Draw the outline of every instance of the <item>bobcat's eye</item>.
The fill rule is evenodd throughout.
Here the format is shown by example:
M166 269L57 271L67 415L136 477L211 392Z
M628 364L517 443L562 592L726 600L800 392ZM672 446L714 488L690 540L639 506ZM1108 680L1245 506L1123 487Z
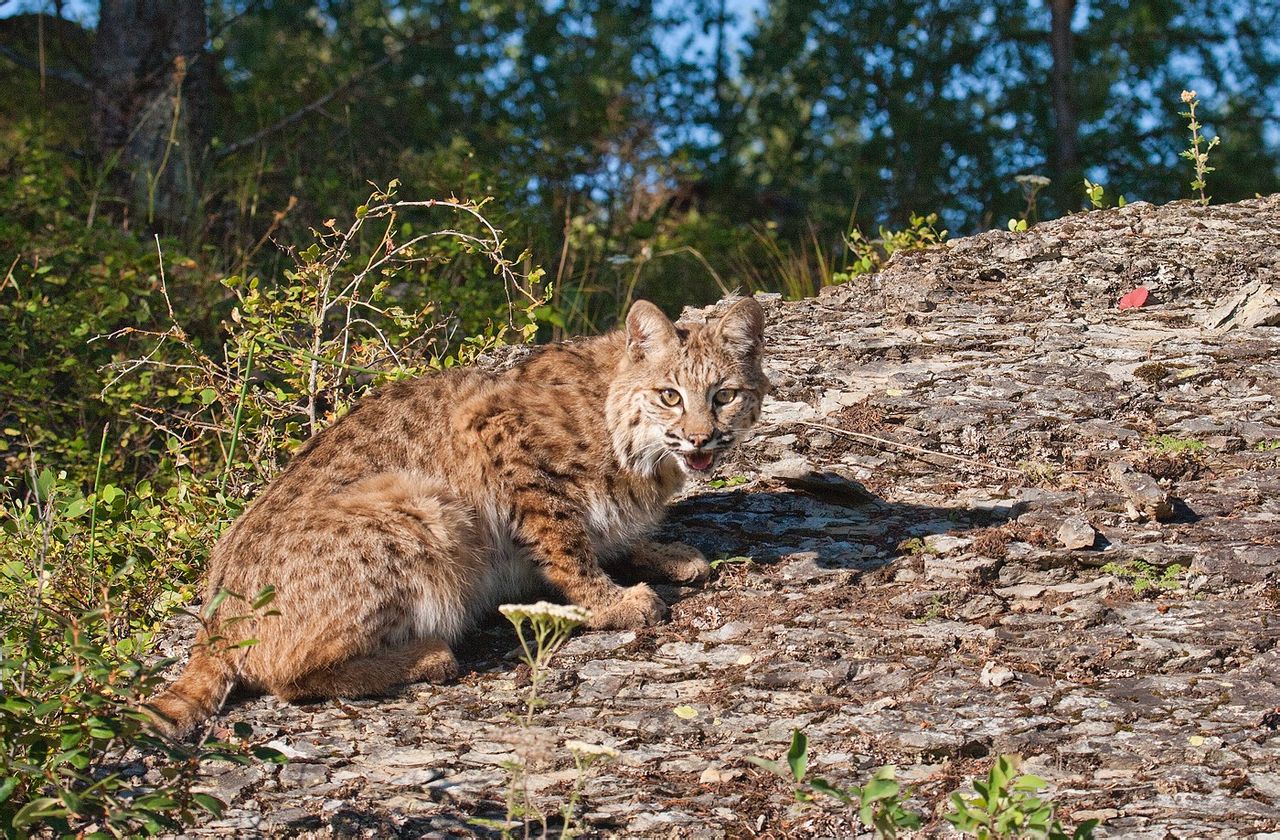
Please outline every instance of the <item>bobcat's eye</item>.
M662 404L668 407L673 407L678 406L681 402L681 396L677 390L669 388L659 390L659 398Z
M713 397L713 402L719 406L723 406L732 402L736 397L738 393L737 389L728 388L717 390Z

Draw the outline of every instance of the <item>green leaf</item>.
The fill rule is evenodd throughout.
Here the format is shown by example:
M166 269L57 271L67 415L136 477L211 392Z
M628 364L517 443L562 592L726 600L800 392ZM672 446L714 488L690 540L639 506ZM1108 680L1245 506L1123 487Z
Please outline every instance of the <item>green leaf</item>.
M786 758L793 777L798 782L803 781L807 768L807 737L802 730L793 730L792 740Z
M873 778L863 787L863 802L873 802L897 796L900 790L900 786L895 780L880 778Z
M201 793L195 793L192 798L194 803L209 813L216 818L221 817L225 807L225 803L221 800L209 794Z
M13 816L12 823L13 828L23 828L47 817L65 815L65 810L59 799L50 797L41 797L30 801L25 805Z
M222 586L215 594L205 606L202 611L203 616L207 619L212 618L217 610L226 599L232 595L231 591Z
M254 610L259 610L272 603L276 595L276 591L274 585L269 585L260 590L251 605Z
M746 760L772 773L785 777L789 775L786 768L780 762L749 755Z
M271 763L284 764L288 762L287 758L283 753L276 749L264 746L256 746L251 749L252 755L260 760Z
M54 474L46 467L35 480L35 488L37 499L41 502L47 500L55 482Z
M69 813L78 813L81 809L81 801L80 797L70 790L64 789L58 792L61 800L66 807Z
M835 799L846 805L852 805L857 801L857 797L853 795L848 791L839 788L820 778L808 779L806 783L810 789Z

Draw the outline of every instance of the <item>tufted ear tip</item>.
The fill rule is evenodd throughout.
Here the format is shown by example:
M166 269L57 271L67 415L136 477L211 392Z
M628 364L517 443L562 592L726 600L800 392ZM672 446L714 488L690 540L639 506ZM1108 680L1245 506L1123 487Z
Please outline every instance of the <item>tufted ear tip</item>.
M626 320L627 350L634 360L638 360L663 348L677 342L675 327L668 317L654 304L646 300L636 300L630 308Z
M758 355L763 347L765 316L763 308L758 301L749 296L736 302L727 310L718 323L717 330L725 343L744 356Z

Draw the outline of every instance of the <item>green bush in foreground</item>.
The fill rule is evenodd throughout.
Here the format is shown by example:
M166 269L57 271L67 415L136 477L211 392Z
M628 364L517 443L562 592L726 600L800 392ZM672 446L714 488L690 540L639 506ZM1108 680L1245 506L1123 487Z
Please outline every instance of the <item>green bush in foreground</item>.
M973 780L974 796L966 796L959 792L951 794L952 809L943 817L962 832L979 840L1001 840L1019 838L1030 840L1090 840L1098 820L1083 821L1069 836L1054 815L1055 805L1035 795L1048 787L1048 782L1037 776L1019 773L1020 759L1015 756L1002 755L998 757L986 778Z
M974 794L970 796L958 791L950 796L951 808L942 817L964 835L981 840L1090 840L1099 821L1091 820L1081 823L1070 836L1055 817L1055 805L1035 795L1049 786L1041 777L1019 773L1021 760L1018 756L1000 755L985 778L972 781ZM788 752L779 761L750 757L750 762L791 781L797 801L806 804L816 804L823 800L835 802L846 808L858 824L870 828L877 838L895 838L899 830L919 828L922 816L906 808L911 791L904 791L896 780L896 769L891 766L881 767L862 785L841 786L808 774L808 738L802 730L794 730Z
M148 492L130 497L110 484L85 497L69 482L46 470L32 477L28 492L0 509L0 598L5 602L0 638L0 823L6 837L22 837L39 829L65 836L134 836L178 828L201 812L219 814L222 802L196 788L202 762L279 760L276 751L240 743L166 744L148 734L140 704L156 687L164 661L147 661L153 638L161 620L187 597L181 564L163 558L193 556L189 541L199 539L201 508L185 501L179 488L156 501Z

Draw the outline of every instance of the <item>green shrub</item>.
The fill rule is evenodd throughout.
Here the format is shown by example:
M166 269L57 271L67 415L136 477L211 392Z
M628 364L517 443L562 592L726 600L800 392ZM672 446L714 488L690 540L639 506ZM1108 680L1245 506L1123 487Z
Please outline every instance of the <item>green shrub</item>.
M943 817L958 830L979 840L1090 840L1099 821L1091 820L1081 823L1070 836L1054 816L1055 805L1035 795L1049 786L1045 780L1037 776L1019 773L1020 759L1015 756L1002 755L998 757L986 778L973 780L974 796L967 796L959 792L951 794L952 809Z
M882 269L895 252L930 247L944 243L949 231L937 229L938 215L934 213L922 215L912 213L908 226L896 231L880 227L878 239L869 239L858 227L850 231L845 241L849 254L846 270L832 274L832 282L837 283L847 282L855 276L877 272Z
M133 401L147 398L148 380L137 380L105 400L99 395L108 378L103 367L136 347L132 331L111 342L94 339L122 330L146 329L152 325L159 296L155 246L101 223L86 224L83 207L76 204L77 187L73 174L50 152L35 142L0 147L0 253L7 256L0 275L0 454L10 473L20 470L28 451L84 480L93 465L96 448L86 431L100 428L108 418L116 419L117 437L130 449L146 450L146 428L134 418L121 423ZM122 450L118 462L133 460Z
M902 791L893 766L878 768L863 785L842 786L808 773L808 741L804 731L794 730L789 748L782 760L776 761L750 756L749 761L791 781L795 787L794 793L798 802L809 804L817 802L819 798L837 803L847 809L856 822L871 829L875 837L893 840L900 829L914 829L920 826L920 816L904 808L904 803L911 793Z
M6 837L22 837L39 826L62 835L131 836L178 828L201 812L218 813L223 803L195 789L203 761L278 760L276 752L239 743L166 744L148 734L140 704L157 687L159 670L169 663L148 656L162 620L190 597L191 568L217 521L200 501L204 497L176 487L158 499L145 482L130 494L109 483L86 496L67 477L44 470L32 476L28 493L18 495L11 481L4 489L17 499L0 509L0 598L6 606L0 618L0 822ZM160 760L155 770L146 774L138 749Z

